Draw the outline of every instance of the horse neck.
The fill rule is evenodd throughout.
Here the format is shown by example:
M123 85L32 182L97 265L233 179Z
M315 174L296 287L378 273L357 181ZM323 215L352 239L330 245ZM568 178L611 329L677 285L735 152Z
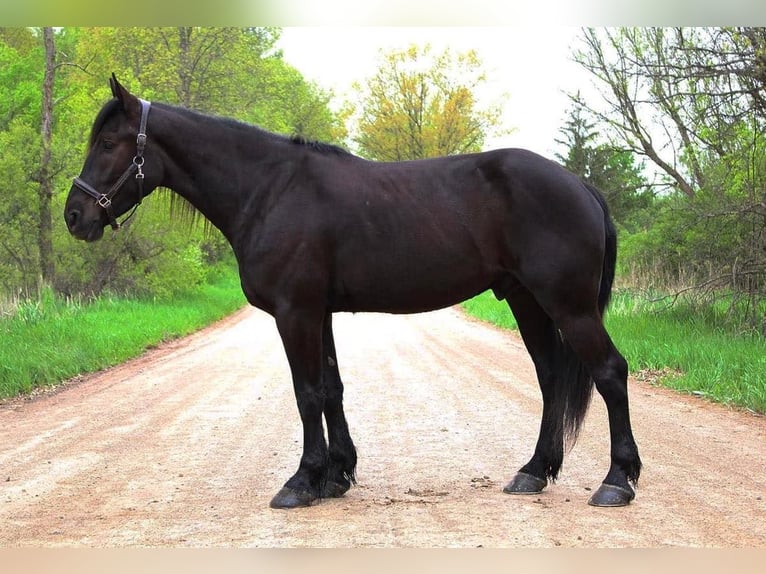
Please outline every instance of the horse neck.
M279 137L254 127L228 120L206 116L171 106L160 106L154 135L151 124L149 137L155 137L163 154L164 175L160 186L170 189L186 199L231 241L245 204L252 204L254 194L267 192L256 190L268 188L260 184L266 179L268 167L284 156L285 145Z

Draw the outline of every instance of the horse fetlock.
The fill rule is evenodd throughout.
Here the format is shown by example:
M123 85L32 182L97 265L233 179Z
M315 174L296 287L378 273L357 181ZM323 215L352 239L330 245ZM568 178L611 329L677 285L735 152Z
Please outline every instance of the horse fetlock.
M638 482L642 465L635 443L631 440L621 446L614 448L611 454L612 462L609 472L604 482L619 485L630 482L634 485Z
M338 498L343 496L351 487L351 482L345 479L339 480L328 480L323 486L321 494L322 494L322 498Z

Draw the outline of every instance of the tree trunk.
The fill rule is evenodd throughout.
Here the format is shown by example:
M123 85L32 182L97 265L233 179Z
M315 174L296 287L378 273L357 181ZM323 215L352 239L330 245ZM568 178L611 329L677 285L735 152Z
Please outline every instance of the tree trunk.
M52 240L51 201L53 188L51 162L51 148L53 113L53 90L55 71L55 55L54 32L52 27L43 27L43 36L45 51L45 66L42 96L42 113L41 128L42 154L40 170L39 203L39 231L38 240L41 276L44 283L51 284L54 278L54 266Z
M191 48L193 28L189 27L178 27L179 41L179 60L180 64L179 68L180 98L181 105L188 108L194 107L191 98L191 84L192 76L191 53Z

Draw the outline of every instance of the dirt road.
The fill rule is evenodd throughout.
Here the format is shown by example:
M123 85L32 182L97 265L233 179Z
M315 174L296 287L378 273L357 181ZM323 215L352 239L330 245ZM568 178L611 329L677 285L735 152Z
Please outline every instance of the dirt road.
M596 394L579 441L566 458L560 480L540 496L514 497L502 493L502 487L528 458L535 442L541 405L532 366L521 342L513 335L473 321L454 309L414 316L338 315L334 321L348 420L359 453L358 484L343 498L292 511L269 509L268 501L295 469L301 452L301 432L286 363L272 318L249 308L194 336L169 344L125 365L66 385L59 392L0 404L0 546L117 546L508 547L650 547L665 546L766 547L766 420L631 380L633 426L645 466L635 502L623 509L592 508L585 502L608 468L608 436L604 404Z

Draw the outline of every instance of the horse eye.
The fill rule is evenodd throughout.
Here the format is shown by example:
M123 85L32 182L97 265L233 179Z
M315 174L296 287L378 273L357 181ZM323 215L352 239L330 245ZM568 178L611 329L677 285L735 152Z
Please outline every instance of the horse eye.
M113 149L114 148L114 144L112 141L106 140L103 142L103 146L106 151L109 151Z

